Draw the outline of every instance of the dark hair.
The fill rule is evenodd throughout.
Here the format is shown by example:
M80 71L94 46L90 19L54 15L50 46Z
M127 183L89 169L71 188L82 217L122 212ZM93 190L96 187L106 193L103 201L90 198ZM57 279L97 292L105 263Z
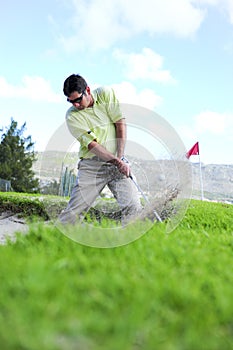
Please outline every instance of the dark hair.
M71 96L69 95L75 91L77 91L78 93L82 93L86 89L87 85L87 83L83 77L77 74L71 74L64 82L63 91L65 96Z

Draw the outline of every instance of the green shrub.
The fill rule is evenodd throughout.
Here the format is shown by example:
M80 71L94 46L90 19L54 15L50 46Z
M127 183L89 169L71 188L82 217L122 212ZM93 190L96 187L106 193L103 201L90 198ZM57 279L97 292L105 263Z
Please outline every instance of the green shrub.
M0 204L1 212L6 212L10 211L14 214L19 214L24 217L40 217L46 220L50 218L55 218L66 205L67 204L67 200L61 197L53 196L42 196L38 194L32 195L31 194L7 192L0 192Z

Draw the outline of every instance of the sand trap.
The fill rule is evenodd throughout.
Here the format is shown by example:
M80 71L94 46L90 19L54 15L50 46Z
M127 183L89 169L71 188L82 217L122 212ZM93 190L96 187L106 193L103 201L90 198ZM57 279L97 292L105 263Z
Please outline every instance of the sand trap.
M6 213L1 213L0 216L0 244L5 244L8 238L13 241L15 240L15 233L18 232L26 233L28 230L28 226L23 218L20 218L16 215L8 212Z

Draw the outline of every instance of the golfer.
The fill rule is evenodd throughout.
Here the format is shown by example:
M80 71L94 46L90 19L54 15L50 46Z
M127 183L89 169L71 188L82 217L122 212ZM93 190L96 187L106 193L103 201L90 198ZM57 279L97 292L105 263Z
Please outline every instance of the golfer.
M76 74L72 74L65 80L63 90L68 102L72 105L68 110L66 114L66 121L69 131L80 144L79 154L78 173L76 184L73 189L71 195L67 208L61 213L59 219L64 224L68 223L73 224L87 213L89 209L106 185L110 190L116 199L121 210L123 222L131 218L141 210L141 206L138 192L132 181L129 177L131 173L129 165L125 160L124 156L124 152L126 140L126 126L125 119L122 115L118 101L112 88L100 87L92 91L83 77Z

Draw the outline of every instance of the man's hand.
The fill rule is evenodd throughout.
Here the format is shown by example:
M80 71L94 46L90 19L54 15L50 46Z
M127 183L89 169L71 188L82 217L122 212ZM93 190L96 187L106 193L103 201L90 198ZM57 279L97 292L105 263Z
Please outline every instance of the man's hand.
M130 176L130 168L129 163L126 158L122 157L121 159L118 158L108 151L101 145L99 144L94 140L88 145L88 148L93 154L97 156L104 161L109 162L113 164L118 168L121 173L128 177Z
M119 160L118 164L117 165L118 168L121 173L128 177L130 176L130 168L129 163L124 162L123 160Z

